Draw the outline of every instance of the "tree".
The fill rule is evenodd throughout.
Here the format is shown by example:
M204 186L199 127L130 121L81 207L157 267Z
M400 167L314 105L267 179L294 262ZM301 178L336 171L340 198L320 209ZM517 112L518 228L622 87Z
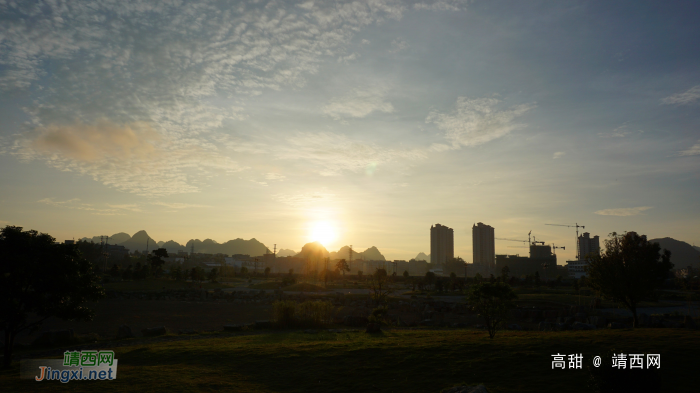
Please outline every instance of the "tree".
M480 273L476 273L476 275L474 277L474 281L475 283L479 283L483 281L483 278L481 274Z
M212 270L208 272L207 277L207 278L210 282L215 283L217 282L217 278L219 273L217 269L215 268L212 269Z
M435 273L429 271L428 273L427 271L424 277L425 284L430 287L431 286L433 285L436 279Z
M541 281L540 276L538 271L536 271L534 275L534 282L536 287L539 288L541 284Z
M491 339L493 339L497 330L505 321L508 314L508 310L513 307L512 300L518 297L510 286L501 282L496 283L481 283L472 286L468 295L467 301L474 311L484 318L485 323Z
M115 264L114 263L112 267L110 270L110 275L113 277L120 277L121 275L121 270L119 265Z
M443 265L443 269L445 273L452 273L459 274L464 272L465 265L465 261L459 257L451 258L445 261L445 264Z
M504 266L501 270L501 276L502 280L504 283L508 281L510 270L508 266Z
M404 271L403 273L403 277L406 278L410 277L409 276L409 272L408 271Z
M387 279L387 274L386 270L381 268L377 268L374 274L370 278L370 286L373 291L373 298L375 301L375 303L378 307L385 299L389 293Z
M167 250L164 248L160 248L153 251L151 255L150 254L148 258L151 265L151 272L156 276L160 275L161 271L162 271L162 267L165 262L162 258L167 258L168 256Z
M266 267L264 271L265 278L267 279L269 275L271 270L270 267Z
M590 255L590 263L586 269L589 279L587 280L589 285L606 297L621 303L632 312L634 327L638 326L637 306L641 301L653 298L656 290L666 279L673 265L670 260L671 252L665 249L661 255L659 243L649 243L645 236L640 236L634 232L629 232L623 235L619 235L613 232L605 243L605 251L601 255Z
M179 281L183 279L183 275L182 266L178 263L173 266L170 270L170 277L176 280Z
M247 267L243 266L242 266L240 270L240 272L243 276L244 275L248 273L248 271Z
M340 259L336 264L336 269L342 272L343 276L343 281L345 278L345 274L346 270L348 273L350 270L349 266L346 261L345 259Z
M4 331L4 367L10 367L14 341L17 334L25 330L34 331L39 328L42 322L51 317L56 317L66 320L91 320L95 312L84 306L87 301L95 301L104 296L104 290L100 285L96 267L81 256L76 244L55 244L55 239L49 235L32 230L22 231L23 227L7 226L0 231L0 326Z

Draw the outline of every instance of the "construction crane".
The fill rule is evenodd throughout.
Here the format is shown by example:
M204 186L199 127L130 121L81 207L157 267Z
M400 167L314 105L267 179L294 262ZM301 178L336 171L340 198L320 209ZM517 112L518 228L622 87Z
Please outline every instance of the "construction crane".
M565 246L561 246L561 247L556 246L553 244L552 243L552 247L554 255L556 255L556 249L560 249L565 250Z
M580 249L578 240L579 236L579 228L585 229L585 226L579 225L576 222L574 225L558 224L546 224L544 225L556 226L571 227L575 227L576 229L576 249L577 247L576 255L576 259L580 261Z
M493 238L496 240L514 241L518 242L529 243L529 241L513 239L503 238Z

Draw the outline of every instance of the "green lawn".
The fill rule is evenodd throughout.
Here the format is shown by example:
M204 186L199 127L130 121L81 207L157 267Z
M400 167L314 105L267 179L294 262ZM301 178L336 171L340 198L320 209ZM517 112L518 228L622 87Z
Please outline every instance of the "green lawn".
M433 392L461 383L473 384L484 383L491 392L589 392L586 383L588 375L586 370L551 370L552 354L583 353L584 367L591 364L593 355L601 355L613 348L629 353L661 353L662 390L670 392L691 392L697 388L693 373L698 364L695 355L700 349L700 336L698 332L678 329L639 329L572 332L499 332L495 340L490 340L485 332L472 330L403 330L371 335L362 332L305 334L280 332L212 338L116 348L116 357L119 361L118 380L92 382L74 381L65 385L52 381L37 382L18 379L18 365L0 376L1 391L47 391L68 390L78 392L142 391L147 392L195 391L276 392Z

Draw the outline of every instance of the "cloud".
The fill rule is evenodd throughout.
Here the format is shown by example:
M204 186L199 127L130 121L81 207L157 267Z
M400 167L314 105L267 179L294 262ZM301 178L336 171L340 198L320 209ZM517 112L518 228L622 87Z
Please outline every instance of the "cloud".
M553 159L557 159L565 155L567 153L565 152L555 152L553 155Z
M394 39L391 43L391 48L390 52L393 53L397 53L408 48L409 46L406 41L400 38L396 39Z
M142 212L142 209L137 206L139 205L131 204L116 204L118 205L111 204L107 204L110 208L124 210L135 212Z
M322 202L331 202L336 200L335 195L322 189L321 191L306 193L297 193L293 194L283 193L276 194L271 197L277 201L286 205L298 208L304 208L313 207Z
M466 0L452 0L454 1L446 0L440 0L433 2L420 2L413 5L414 9L421 10L444 11L457 11L466 9L465 5L470 1Z
M321 133L299 132L287 138L285 146L278 146L274 155L279 159L294 160L302 160L312 165L312 170L324 176L334 176L346 172L352 172L361 173L366 171L368 167L373 167L372 174L378 166L401 161L404 167L427 157L425 151L418 149L399 149L383 148L371 143L351 139L346 135L334 133Z
M660 100L662 104L675 105L687 105L692 103L700 99L700 85L697 85L682 93L673 94Z
M119 213L119 210L123 207L110 206L110 208L98 208L91 204L83 203L82 204L81 199L77 198L61 201L56 201L52 198L45 198L36 202L59 208L87 211L95 215L123 215L123 213Z
M350 117L355 118L363 118L375 111L389 113L394 111L392 104L384 100L381 89L354 89L351 93L345 96L333 99L331 102L322 108L323 112L337 120Z
M203 208L210 207L212 206L198 204L180 203L153 202L155 203L152 204L162 206L172 209L177 209L198 208Z
M211 176L216 173L234 173L246 169L221 153L216 145L201 138L185 142L174 137L165 136L153 130L147 123L136 123L118 125L106 120L101 120L94 124L85 124L78 122L68 125L53 125L41 127L17 140L11 153L23 160L39 160L54 168L88 175L97 181L120 190L147 196L155 196L200 191L192 180L202 177Z
M58 169L85 174L110 187L140 195L157 196L200 191L200 181L216 175L244 170L223 149L254 153L257 146L233 143L216 144L228 138L221 130L228 122L248 119L244 105L223 104L222 97L240 102L243 98L306 84L307 79L317 74L325 62L351 61L355 55L349 48L362 28L400 18L415 5L421 9L446 9L462 2L384 0L293 3L248 1L147 2L114 0L66 5L61 2L39 0L35 2L0 2L0 12L6 16L0 26L0 92L19 91L32 97L23 109L29 118L25 131L10 140L0 142L0 154L13 154L23 159L41 160ZM373 112L394 112L394 107L375 91L362 90L330 102L324 109L333 119L362 118Z
M615 216L632 216L641 214L644 211L651 209L653 207L646 206L644 207L624 208L606 209L597 211L594 213L600 215Z
M684 150L679 153L680 156L689 156L700 155L700 141L698 141L698 142L688 149Z
M268 180L282 180L286 178L285 176L278 173L276 173L270 172L265 175L265 178Z
M533 104L524 104L505 109L497 109L501 101L494 98L469 99L465 97L459 97L455 104L455 110L449 113L441 113L437 111L430 112L426 119L426 123L433 123L445 133L445 138L450 142L453 149L457 149L463 146L476 146L504 136L521 125L515 124L513 120L535 107Z
M598 136L606 138L622 138L632 134L632 132L628 130L628 126L626 123L616 128L610 133L598 133Z

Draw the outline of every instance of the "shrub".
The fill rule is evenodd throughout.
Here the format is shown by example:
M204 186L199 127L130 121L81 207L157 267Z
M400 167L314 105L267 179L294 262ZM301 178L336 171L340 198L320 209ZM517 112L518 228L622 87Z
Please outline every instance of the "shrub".
M276 324L280 327L286 328L295 327L321 327L331 323L335 309L331 302L325 301L307 301L300 303L293 301L288 300L284 301L277 301L273 303L273 313Z

